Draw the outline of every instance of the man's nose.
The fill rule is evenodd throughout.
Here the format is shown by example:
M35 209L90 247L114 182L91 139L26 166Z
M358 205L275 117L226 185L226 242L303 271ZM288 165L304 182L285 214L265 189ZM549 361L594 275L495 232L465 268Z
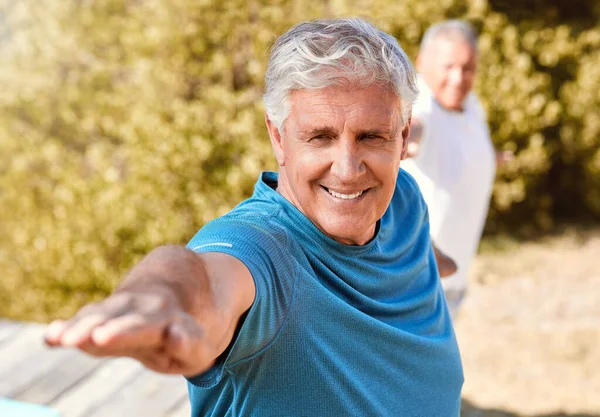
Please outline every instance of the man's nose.
M465 78L465 72L460 68L454 68L450 70L449 78L452 84L454 85L458 85L462 84Z
M358 178L366 169L363 156L359 145L353 140L339 139L337 145L334 149L333 162L331 167L331 171L336 177L345 182L350 182Z

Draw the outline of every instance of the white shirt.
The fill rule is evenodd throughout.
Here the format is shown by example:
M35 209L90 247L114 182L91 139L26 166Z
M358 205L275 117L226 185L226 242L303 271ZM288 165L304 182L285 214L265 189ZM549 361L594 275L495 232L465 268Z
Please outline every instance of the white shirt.
M476 253L486 219L495 173L495 152L491 141L484 111L475 94L471 92L465 99L462 112L445 110L436 100L424 81L419 80L420 95L413 108L413 118L417 119L424 125L418 153L415 158L403 161L400 166L415 178L420 187L429 210L431 234L433 242L457 263L458 272L442 281L445 289L462 290L466 288L468 270Z

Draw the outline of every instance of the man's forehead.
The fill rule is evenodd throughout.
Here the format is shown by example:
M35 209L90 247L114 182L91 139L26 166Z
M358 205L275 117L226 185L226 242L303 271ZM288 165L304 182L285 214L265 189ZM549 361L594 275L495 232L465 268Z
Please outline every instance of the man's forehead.
M331 129L339 130L341 125L350 124L354 130L392 130L401 113L400 102L391 88L385 88L375 85L366 87L347 88L334 86L318 89L299 89L290 94L290 101L291 109L288 120L291 121L296 131L311 131L317 129Z
M459 50L473 56L477 56L477 51L469 41L463 37L457 36L458 37L442 38L436 39L426 50L427 53L435 57L446 56L452 57L458 49Z
M394 93L391 89L378 89L378 94L366 93L364 88L346 89L338 90L327 87L319 89L298 89L290 92L289 98L291 107L295 112L300 113L312 114L316 117L323 112L349 113L364 110L370 111L374 114L387 115L392 116L398 111L400 106L399 101Z
M308 136L322 134L336 136L345 131L364 134L364 133L379 134L385 135L396 133L399 129L400 122L399 113L391 113L389 117L349 118L350 119L328 117L322 114L319 116L303 118L297 118L292 119L292 128L295 133L301 136Z
M303 130L325 129L334 128L338 124L342 122L350 122L367 126L371 129L381 128L382 129L389 129L400 116L400 110L397 106L384 108L383 106L375 107L377 106L364 107L359 111L339 112L329 109L320 109L317 107L303 106L299 106L290 115L298 129ZM371 109L375 111L368 111Z

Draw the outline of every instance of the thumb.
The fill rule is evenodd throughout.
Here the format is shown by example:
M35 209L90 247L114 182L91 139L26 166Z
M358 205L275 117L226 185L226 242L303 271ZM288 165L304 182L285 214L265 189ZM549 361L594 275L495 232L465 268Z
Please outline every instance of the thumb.
M204 329L190 316L185 314L180 316L167 327L165 334L165 347L166 353L178 363L181 368L181 373L185 375L195 375L204 372L214 365L215 360L219 354L214 347L214 344L209 340Z

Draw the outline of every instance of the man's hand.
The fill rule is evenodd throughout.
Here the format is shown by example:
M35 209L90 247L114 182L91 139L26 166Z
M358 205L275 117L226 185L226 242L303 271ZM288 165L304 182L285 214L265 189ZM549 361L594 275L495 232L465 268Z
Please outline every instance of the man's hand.
M154 250L132 269L112 295L103 301L83 307L71 320L54 322L49 325L44 339L49 346L75 347L95 356L127 356L138 360L147 367L157 372L190 376L203 372L209 369L230 344L242 314L250 308L255 296L255 286L250 272L242 262L232 256L220 253L196 254L182 247L164 246Z
M200 373L210 368L219 352L205 339L203 330L193 317L185 313L168 293L153 292L141 293L124 292L115 294L99 303L91 304L81 309L71 320L54 322L49 325L45 337L46 343L51 346L75 347L95 356L127 356L138 360L147 367L157 372L190 376Z
M495 153L496 157L496 163L497 167L500 167L508 163L514 159L514 154L512 151L508 150L501 151L497 149Z
M436 260L439 273L440 277L444 278L453 274L457 271L458 267L454 261L440 250L433 244L434 253Z

